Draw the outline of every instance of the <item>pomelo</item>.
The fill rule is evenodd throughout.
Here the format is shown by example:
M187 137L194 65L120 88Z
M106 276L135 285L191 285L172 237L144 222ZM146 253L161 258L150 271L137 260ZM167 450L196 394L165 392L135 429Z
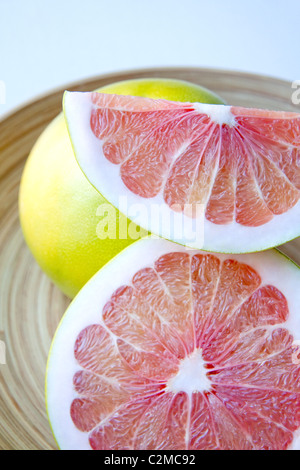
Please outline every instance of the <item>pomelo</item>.
M67 296L73 297L95 272L115 255L135 240L128 236L126 228L131 222L117 212L111 211L104 217L116 229L117 237L113 239L105 233L106 227L100 220L104 215L103 210L110 206L104 198L91 185L80 170L73 153L63 116L61 113L46 129L39 138L30 155L26 164L21 183L19 203L21 224L25 238L30 249L40 266ZM109 85L100 90L104 93L126 94L185 101L199 101L215 103L221 102L220 98L212 92L188 82L169 79L140 79L120 82ZM123 239L119 237L119 222L125 229L125 235ZM145 235L147 231L141 230L141 236ZM137 231L133 225L132 233Z
M84 287L69 307L57 331L50 351L47 370L46 391L48 415L56 439L61 449L151 450L166 449L300 449L300 289L300 269L275 249L253 255L228 255L189 250L168 241L146 238L131 245L102 268Z
M115 206L142 227L154 234L188 246L216 252L239 253L259 251L281 244L300 235L300 114L253 109L222 105L181 102L107 94L66 92L64 99L65 115L76 157L82 169L95 188ZM140 205L140 210L134 217L130 212L133 206ZM155 218L154 207L157 211Z

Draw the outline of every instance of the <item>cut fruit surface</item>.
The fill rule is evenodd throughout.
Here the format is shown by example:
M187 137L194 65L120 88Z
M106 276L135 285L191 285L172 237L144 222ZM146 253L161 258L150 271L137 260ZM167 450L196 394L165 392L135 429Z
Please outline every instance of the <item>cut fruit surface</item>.
M63 449L279 449L300 448L300 315L300 269L276 250L250 255L218 255L184 248L167 241L148 238L135 243L121 253L96 274L80 292L67 311L55 336L49 357L47 372L47 405L50 422L59 446Z
M257 251L277 245L300 235L300 114L252 109L231 106L176 102L136 97L90 93L65 92L64 109L67 123L78 163L92 184L113 204L139 225L155 234L188 246L222 252L246 252ZM144 205L137 210L136 203Z

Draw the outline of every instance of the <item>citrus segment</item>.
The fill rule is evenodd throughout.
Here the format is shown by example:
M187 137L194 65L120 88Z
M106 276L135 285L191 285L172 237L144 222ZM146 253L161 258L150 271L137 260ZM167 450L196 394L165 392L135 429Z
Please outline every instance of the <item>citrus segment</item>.
M181 155L176 160L170 170L169 176L164 187L164 200L172 209L184 211L189 215L186 205L202 204L204 201L208 201L219 157L218 140L218 131L212 126L210 141L206 135L200 136L198 140L185 148ZM176 204L174 204L174 188L176 188ZM216 136L213 136L213 132L216 132Z
M240 146L241 150L241 154L245 157L239 161L237 166L236 189L236 199L235 203L236 219L237 222L243 225L247 223L254 227L262 225L268 222L273 218L273 214L265 202L261 191L259 190L252 165L244 150Z
M194 392L191 398L190 411L190 448L194 450L215 450L219 448L219 443L215 425L213 421L208 400L202 393Z
M110 416L104 422L102 426L96 427L94 431L90 434L89 442L93 450L101 450L105 449L120 450L129 450L134 447L135 435L140 424L146 408L151 405L153 398L146 398L142 399L133 400L120 407Z
M221 357L223 362L226 356L230 357L237 348L239 341L248 341L247 335L252 334L258 331L265 331L261 327L284 323L288 317L288 310L287 301L280 291L272 286L265 286L258 289L238 308L234 312L231 316L231 323L230 327L225 321L224 324L214 330L207 343L205 351L207 362L218 362ZM253 344L258 344L254 340Z
M252 447L258 448L264 450L272 449L277 450L281 450L280 441L284 448L288 447L293 439L293 434L299 425L299 397L295 394L290 394L279 392L267 391L253 388L249 389L237 388L233 387L225 390L220 387L217 390L217 394L220 399L226 402L226 406L233 415L239 424L251 437ZM249 406L243 409L240 405L242 400L246 400ZM269 411L269 404L271 401L274 405L273 409Z
M179 212L189 217L197 217L196 206L201 204L205 210L207 243L215 251L230 251L228 234L236 232L248 234L245 241L238 241L237 246L249 245L234 251L252 251L249 232L264 235L264 227L276 227L278 234L269 235L270 238L282 237L283 241L292 235L282 232L299 232L299 228L295 227L295 216L300 214L300 115L295 113L249 109L231 106L176 102L152 99L92 93L81 94L67 92L64 101L65 113L78 162L93 185L119 208L118 196L127 195L130 203L141 201L149 207L145 201L166 205L170 212ZM138 220L142 226L159 235L189 245L185 235L180 239L173 233L167 235L164 228L155 226L150 216L145 222L142 216ZM220 241L218 226L229 227L226 240ZM109 177L114 181L114 195L104 180ZM281 219L290 222L285 226L276 221L277 215L286 215ZM272 242L261 236L260 244Z
M193 302L193 320L195 332L196 344L198 349L202 343L202 339L204 331L204 325L206 324L208 315L210 314L214 304L214 301L218 287L218 283L220 274L221 264L220 260L216 257L211 255L194 255L192 259L191 268L191 278Z
M234 414L228 410L223 400L220 400L216 394L212 394L208 397L209 407L212 415L218 450L228 449L229 450L250 450L255 448L251 442L251 434L247 432L245 428L236 420Z
M87 437L90 446L95 449L284 449L292 446L300 429L300 361L295 359L300 350L296 340L300 332L298 313L300 298L299 293L291 294L300 279L299 269L276 252L258 254L253 263L248 255L244 257L206 254L199 252L178 250L175 245L162 242L165 251L137 263L138 270L127 275L127 283L111 292L102 305L102 316L97 304L98 323L79 330L75 344L71 370L67 372L73 379L73 392L69 407L73 426ZM290 291L287 282L279 277L288 269L295 284ZM162 243L157 240L145 240L139 243L154 249ZM137 262L123 254L123 265ZM93 296L98 297L98 291L96 275ZM110 269L107 265L106 277Z

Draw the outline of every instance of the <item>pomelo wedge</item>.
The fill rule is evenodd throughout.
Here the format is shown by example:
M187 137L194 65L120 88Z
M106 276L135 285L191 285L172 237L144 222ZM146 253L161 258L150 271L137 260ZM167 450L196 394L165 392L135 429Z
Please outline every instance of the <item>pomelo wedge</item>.
M260 251L280 244L300 235L300 114L251 109L232 106L174 102L170 101L93 93L66 92L64 99L64 111L70 135L78 162L86 176L99 192L130 219L152 233L188 246L216 252L237 253Z
M189 250L168 241L148 238L132 244L106 265L84 286L67 311L56 333L49 356L46 385L48 415L56 440L62 449L300 449L300 269L276 249L252 255L213 254L197 250Z

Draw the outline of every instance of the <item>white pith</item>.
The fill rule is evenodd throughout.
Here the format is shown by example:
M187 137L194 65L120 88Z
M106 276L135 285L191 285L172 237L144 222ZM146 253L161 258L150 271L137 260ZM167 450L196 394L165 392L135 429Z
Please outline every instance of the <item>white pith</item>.
M70 416L70 405L77 396L73 388L73 376L80 368L74 357L74 344L79 333L88 325L102 323L101 313L104 306L116 289L123 285L130 284L135 273L142 268L151 266L162 255L171 252L185 252L193 254L199 253L198 250L187 250L183 247L165 240L146 238L135 243L123 251L96 274L81 291L74 300L64 316L55 336L49 357L46 388L49 419L57 441L61 449L90 449L87 433L80 432L74 425ZM262 285L273 285L281 291L288 301L290 315L287 322L281 325L293 334L295 341L300 341L300 269L283 255L274 249L254 255L228 255L220 254L216 255L221 261L230 258L248 264L260 274L262 281ZM293 448L300 449L300 429L293 442ZM179 378L175 386L180 387Z
M226 124L230 127L234 127L236 121L234 116L231 111L231 107L226 105L212 105L204 103L196 103L192 105L195 109L195 110L201 113L208 115L212 121L220 125Z
M190 395L194 392L200 392L209 391L211 388L211 383L206 374L207 370L205 368L205 362L203 359L201 350L196 349L191 355L185 358L181 361L177 375L170 379L167 385L167 390L174 392L174 393L185 392Z
M246 227L235 222L225 225L217 225L203 217L198 221L178 212L174 212L164 201L162 191L157 196L147 199L136 195L126 187L120 176L120 166L109 162L103 153L101 141L93 134L90 124L90 117L92 109L91 94L87 93L67 92L64 99L64 108L68 129L72 140L76 158L82 170L91 183L108 201L133 222L152 233L164 238L192 248L196 248L210 251L228 253L247 253L259 251L282 244L289 240L296 238L300 233L300 201L292 208L283 214L275 216L268 222L258 227ZM232 115L228 106L193 103L194 107L204 110L208 107L215 120L221 120L231 122ZM159 207L159 217L153 217L153 207ZM174 229L185 226L184 237ZM203 223L203 233L197 229Z

